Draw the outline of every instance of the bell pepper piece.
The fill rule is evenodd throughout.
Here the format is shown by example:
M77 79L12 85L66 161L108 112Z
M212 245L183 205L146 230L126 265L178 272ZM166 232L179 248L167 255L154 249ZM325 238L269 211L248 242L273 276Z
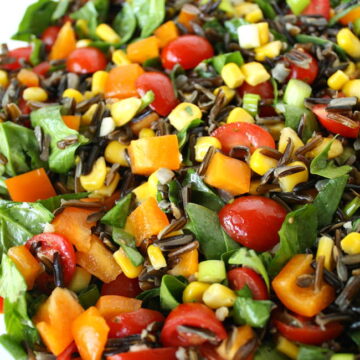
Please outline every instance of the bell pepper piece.
M137 299L123 296L115 295L105 295L100 297L96 304L96 308L98 309L100 313L105 319L109 319L113 317L122 313L133 312L139 310L141 307L142 301Z
M56 60L65 59L69 56L72 51L76 49L76 38L74 29L72 27L71 22L66 22L60 30L58 34L57 38L52 48L49 56L51 60Z

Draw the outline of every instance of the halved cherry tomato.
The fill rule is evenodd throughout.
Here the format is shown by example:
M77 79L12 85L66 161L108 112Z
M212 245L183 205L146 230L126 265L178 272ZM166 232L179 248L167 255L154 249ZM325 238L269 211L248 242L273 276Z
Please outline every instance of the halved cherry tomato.
M232 203L224 206L219 213L219 218L222 226L232 239L249 248L259 251L266 251L272 249L279 241L279 237L278 233L286 216L286 212L285 208L275 201L266 197L256 196L246 196L238 198Z
M170 348L159 348L143 350L123 353L118 354L106 357L107 360L177 360L176 355L177 348L173 348L169 347Z
M325 17L328 21L330 17L330 11L331 7L330 0L311 0L310 4L307 7L302 13L304 15L319 15Z
M311 59L311 61L308 67L304 68L294 64L295 63L290 63L290 69L291 71L289 76L292 78L300 80L305 82L309 84L312 84L315 80L318 74L318 63L316 59L310 54L306 52L305 52Z
M59 32L61 28L58 26L50 26L46 29L45 29L41 36L41 39L45 45L47 51L51 50L51 48L55 42Z
M120 314L112 318L107 322L110 328L109 337L112 338L120 338L125 337L130 335L139 334L150 324L154 322L164 322L164 316L158 311L141 308L138 310L133 312L125 313Z
M205 343L199 347L199 350L202 357L207 360L223 360L223 357L218 354L215 346L207 343ZM251 359L247 359L245 360L249 360Z
M259 84L255 86L249 85L249 84L245 82L238 88L237 87L237 91L242 98L246 93L257 94L263 99L273 99L274 97L274 91L272 83L270 81L266 81L264 82Z
M155 99L149 107L156 111L159 115L163 116L167 116L171 111L178 103L172 84L168 76L158 72L146 72L137 79L136 84L137 91L141 97L148 91L154 91Z
M32 52L32 48L33 47L29 46L27 47L23 47L8 51L8 57L12 60L11 62L7 64L1 65L1 69L2 68L6 70L17 70L21 68L22 66L19 61L22 59L28 62L30 58L30 56Z
M183 332L179 331L179 325L195 327L208 330L214 333L216 337L219 341L224 339L228 336L223 325L216 317L213 311L203 304L197 303L184 303L186 304L181 304L173 310L170 313L166 319L164 326L161 333L161 340L164 346L195 346L205 344L207 339L193 333Z
M201 62L206 59L210 58L214 56L214 51L212 46L208 40L202 37L195 35L183 35L168 44L163 50L161 55L162 63L165 68L170 70L177 64L181 65L185 70L194 68Z
M60 257L60 261L63 272L64 283L67 284L70 282L74 274L76 267L76 257L74 249L72 245L64 236L54 233L41 233L43 234L36 235L27 241L25 245L29 250L32 245L36 246L37 254L41 253L52 261L55 252L58 252Z
M329 131L335 134L338 134L348 138L357 138L359 134L360 128L360 123L354 121L354 127L350 127L343 124L333 119L331 119L327 116L328 112L326 110L326 105L319 104L314 106L312 110L316 115L322 125Z
M49 70L50 70L51 66L49 62L45 61L34 67L33 70L36 74L43 76L45 76Z
M105 55L99 49L91 47L84 48L79 48L72 51L67 60L67 69L69 72L73 72L81 74L92 73L100 70L104 70L106 68L107 62Z
M214 136L221 142L223 153L229 154L230 150L234 147L239 146L245 146L249 147L251 152L255 151L259 147L265 146L275 148L275 143L273 138L269 132L259 126L255 124L240 122L236 122L223 125L216 129L211 135Z
M2 297L0 297L0 313L3 313L4 311L4 298Z
M139 282L137 278L133 279L127 278L122 272L116 279L108 283L103 283L101 291L101 296L108 295L117 295L122 296L129 297L133 298L140 294L142 291L139 286Z
M240 290L246 285L248 286L252 293L254 300L267 300L269 297L267 288L265 282L259 274L253 270L249 268L244 267L240 267L230 270L227 274L228 279L231 288L235 290Z
M77 352L77 348L75 342L72 342L63 352L56 357L56 360L71 360L73 359L72 356L73 353Z

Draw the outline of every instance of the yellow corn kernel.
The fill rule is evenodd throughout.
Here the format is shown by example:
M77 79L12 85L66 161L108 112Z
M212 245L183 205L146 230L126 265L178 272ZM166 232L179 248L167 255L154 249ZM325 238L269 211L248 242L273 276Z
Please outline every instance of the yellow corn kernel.
M171 124L173 126L179 131L183 130L189 126L193 120L197 119L201 119L202 115L201 111L199 107L191 103L184 102L175 107L177 108L172 110L168 117Z
M96 27L96 32L95 32L98 37L106 42L113 44L119 44L121 40L120 36L116 33L114 29L107 24L103 23Z
M341 240L341 247L344 252L351 255L359 254L360 252L360 233L354 232L350 232L346 237Z
M230 307L234 305L236 298L234 291L227 287L223 285L218 283L213 283L215 284L210 285L208 289L204 293L202 298L204 303L210 308L215 309L222 307Z
M259 185L260 187L261 179L254 179L256 180L252 180L250 184L249 194L252 195L260 195L267 191L258 191Z
M260 45L264 45L269 42L270 36L269 28L269 24L266 22L260 22L262 23L257 23L256 25L258 29L260 44Z
M297 173L281 177L279 177L279 184L283 192L291 192L297 184L308 181L309 173L308 175L308 170L306 166L303 162L297 161L294 162L290 163L289 162L288 166L301 166L305 169L304 170Z
M349 55L354 58L359 58L360 56L360 41L358 37L348 28L346 27L347 28L342 28L337 34L337 42L340 47Z
M0 86L5 87L7 87L9 83L9 79L8 74L6 71L2 70L0 70Z
M76 25L75 25L77 30L79 30L82 36L86 36L89 35L89 30L88 21L84 19L80 19L76 21Z
M135 194L137 203L141 203L145 201L151 197L156 197L157 192L155 190L155 193L152 191L148 182L144 182L144 183L138 186L134 189L131 191Z
M217 88L213 92L216 97L220 91L222 91L225 97L225 106L229 104L232 101L236 94L235 90L228 88L230 87L225 86L222 86Z
M219 140L215 137L211 136L207 136L203 137L199 137L196 142L195 147L195 160L199 162L203 161L208 150L211 146L213 146L217 149L221 149L221 144Z
M147 249L147 253L151 264L155 270L158 270L167 266L166 260L161 250L158 246L154 245L150 245Z
M275 124L266 125L266 128L274 139L275 141L279 141L281 132L285 127L285 126L284 122L280 122Z
M244 76L239 66L235 63L229 63L225 65L224 66L221 71L221 76L222 78L225 83L229 88L234 89L242 85L242 84L244 80Z
M197 302L202 302L203 295L206 290L210 287L210 284L202 282L196 281L195 281L188 284L183 293L183 301L184 303Z
M107 170L106 165L104 157L99 157L101 158L98 158L96 162L95 162L91 171L88 175L84 175L80 176L80 182L83 188L87 191L92 191L99 190L104 184L107 172Z
M153 132L155 131L149 128L144 128L142 129L141 129L139 133L139 137L140 139L143 138L147 138L156 136L155 132Z
M291 139L293 146L294 146L293 153L299 148L305 145L304 144L304 143L293 129L289 127L286 127L281 130L280 137L278 145L278 149L281 153L285 153L284 152L288 143L288 139Z
M90 124L92 121L94 115L96 111L98 106L97 104L92 104L89 109L82 115L81 120L81 124L84 125L90 125Z
M292 342L288 340L284 337L283 336L279 336L278 339L276 349L280 352L284 354L290 358L296 360L298 356L299 351L299 347Z
M112 141L106 146L104 155L107 162L114 164L117 163L121 165L121 166L125 166L128 167L129 165L126 159L126 152L127 146L117 141Z
M345 84L349 79L348 75L344 72L340 70L338 70L331 76L329 78L327 82L328 85L331 89L336 90L340 90Z
M76 48L80 48L89 47L92 41L89 39L81 39L76 42Z
M263 175L269 170L276 167L278 162L276 159L267 156L261 153L263 149L260 147L255 150L251 156L250 159L249 165L251 169L252 170L256 173L260 175Z
M235 10L236 15L240 17L248 14L259 9L258 5L256 4L251 3L247 2L241 2L240 4L236 5Z
M349 62L349 65L347 67L344 71L346 75L350 78L353 78L351 77L356 76L357 72L356 66L354 62Z
M104 71L98 71L94 73L92 79L92 86L91 91L95 94L99 94L99 93L103 94L105 91L106 82L108 78L108 72Z
M230 112L226 120L226 123L242 122L251 123L255 123L255 121L251 114L250 115L247 111L240 107L237 107L230 111Z
M254 10L245 15L245 20L251 23L255 23L263 19L263 14L260 8L258 8Z
M133 97L129 97L131 98L124 99L112 104L111 109L111 114L117 126L122 126L131 121L136 114L140 108L142 103L140 98Z
M47 100L48 99L48 95L46 91L43 88L39 87L30 87L26 89L25 89L23 93L23 99L26 101L36 101L43 102Z
M332 159L335 158L343 153L343 146L340 140L332 138L328 137L330 138L323 138L321 143L316 147L310 151L306 153L306 157L313 158L319 155L330 142L333 141L328 153L328 159ZM311 139L308 140L311 141Z
M347 82L342 89L345 95L349 97L354 96L358 98L360 101L360 79L355 79Z
M259 47L255 48L255 59L258 61L263 61L267 58L273 58L278 57L280 53L282 48L282 44L281 41L276 40L278 41L273 41Z
M118 249L113 255L114 258L117 263L118 264L125 275L127 277L131 279L137 278L141 272L143 268L143 266L142 265L136 266L133 265L131 261L122 248Z
M123 50L115 50L112 55L112 59L113 63L119 66L124 65L126 65L131 63L126 54Z
M84 100L84 98L82 94L78 90L70 88L68 88L63 92L62 97L72 98L78 103Z
M334 264L332 254L333 252L334 242L330 237L326 236L322 236L319 240L316 257L317 259L321 256L325 257L324 258L324 266L327 270L332 271L333 269Z
M120 176L119 173L116 173L113 180L112 181L109 185L105 185L105 184L99 189L92 192L89 196L89 197L96 198L110 197L114 192L116 189L118 185L120 180ZM109 167L107 173L109 173L110 169Z
M255 86L266 81L270 79L270 75L262 64L257 62L252 62L245 64L241 67L241 71L242 71L245 77L245 81L250 85Z
M84 100L88 100L93 98L96 94L94 92L90 91L85 91L83 95L84 96Z

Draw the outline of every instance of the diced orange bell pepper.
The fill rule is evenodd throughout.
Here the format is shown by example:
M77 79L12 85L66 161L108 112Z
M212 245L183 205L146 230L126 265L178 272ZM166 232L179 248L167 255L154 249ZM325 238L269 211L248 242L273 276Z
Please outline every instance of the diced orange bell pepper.
M30 70L26 69L21 69L17 76L18 81L23 85L27 87L38 87L39 85L39 79L38 75L34 72Z
M33 319L34 324L39 332L43 341L48 348L54 355L58 355L64 351L71 343L74 339L71 330L72 323L84 310L78 302L73 294L68 290L63 288L57 287L53 291L49 298L41 305L37 313Z
M53 46L52 45L51 51L49 56L51 60L56 60L65 59L69 56L72 51L76 49L76 37L75 32L70 22L66 22L62 27Z
M62 118L66 126L74 130L79 131L80 126L81 116L77 115L63 115Z
M136 81L140 75L141 75L145 72L140 65L136 64L129 64L113 68L109 73L106 83L105 90L105 97L110 98L115 98L122 99L134 96L138 96L136 88Z
M136 240L136 245L140 246L143 240L150 237L158 234L165 227L170 224L166 215L159 207L154 197L150 197L137 207L129 216L127 220L126 228L135 236Z
M149 137L131 141L128 151L130 158L132 172L136 174L147 175L151 174L160 168L166 168L172 170L179 170L181 162L180 160L181 156L179 149L178 140L176 135L166 135L164 136Z
M96 307L90 307L73 322L72 329L72 334L74 338L76 346L81 356L82 360L100 360L105 347L110 329L105 320Z
M43 200L57 195L48 176L43 168L40 168L5 180L6 185L11 198L13 201L24 202L34 202L38 200Z
M147 38L137 41L128 45L127 50L127 56L131 62L143 63L148 60L159 57L159 42L155 35Z
M35 281L39 274L43 273L43 269L39 263L27 248L23 245L24 246L19 246L11 247L8 251L8 255L15 264L17 268L20 272L26 281L28 290L32 289Z
M360 18L360 4L359 6L355 8L344 16L339 20L343 25L348 25L348 24L353 22Z
M211 159L205 175L204 181L208 184L214 187L225 190L236 196L249 192L250 186L251 171L249 167L245 162L227 156L217 151Z
M199 11L197 7L193 5L189 4L185 4L182 8L179 15L178 19L178 23L179 23L186 27L188 31L192 32L193 30L191 23L194 19L195 20L199 13Z
M180 260L169 272L169 274L176 276L181 276L188 277L194 274L198 271L198 249L194 249L190 251L183 254L179 255Z
M105 319L109 319L113 317L122 313L132 312L136 311L140 309L143 301L137 299L123 296L113 295L105 295L101 296L97 302L96 307L100 313Z
M313 274L314 270L311 266L313 259L312 255L298 254L291 259L274 279L272 283L273 288L278 298L287 308L296 313L308 317L313 317L332 303L335 297L335 289L323 281L319 290L316 292L312 286L302 288L297 285L297 279L300 275L309 274Z
M97 222L87 222L88 216L94 213L94 210L74 207L66 207L61 213L57 215L52 222L52 224L55 228L55 232L64 236L74 245L76 246L77 250L85 252L89 251L91 244L91 228L95 226Z
M163 24L155 30L154 34L157 38L158 39L160 48L164 47L169 43L179 37L179 32L177 27L174 21L169 21Z
M121 272L121 270L119 266L114 259L112 254L98 238L93 234L91 240L91 245L90 249L86 252L80 252L80 251L76 253L77 259L77 264L82 267L90 273L106 283L108 283L116 279Z

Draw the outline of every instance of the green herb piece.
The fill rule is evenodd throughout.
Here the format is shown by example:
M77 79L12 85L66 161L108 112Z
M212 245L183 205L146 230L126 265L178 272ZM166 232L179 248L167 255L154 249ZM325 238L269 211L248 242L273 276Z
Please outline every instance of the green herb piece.
M147 91L142 97L141 100L142 102L140 107L138 111L140 112L144 110L147 107L155 100L155 96L154 92L150 90L151 91Z
M283 354L277 351L274 345L274 344L268 342L261 345L257 351L255 355L254 360L288 360L289 358Z
M97 11L98 12L99 22L103 22L106 21L110 4L110 0L91 0L94 4Z
M243 105L242 107L253 116L256 116L258 113L258 108L261 98L258 94L246 93L243 97Z
M301 14L304 9L310 4L310 0L286 0L286 2L290 8L292 12L296 15L297 15Z
M4 334L0 336L0 344L2 348L2 349L6 351L7 355L11 357L11 359L18 360L26 360L28 359L28 355L20 344L11 336L7 334ZM9 359L9 357L6 357L6 359Z
M273 20L277 15L274 9L269 0L255 0L255 3L260 7L266 18Z
M194 119L189 125L180 131L179 131L177 135L179 144L179 148L182 149L188 140L188 131L193 128L198 126L204 122L200 119ZM192 107L188 107L184 110L188 109L188 111L191 111L191 113L188 115L192 115L192 109L190 108Z
M130 193L118 201L117 201L115 206L102 217L101 222L104 224L117 227L122 228L125 226L126 220L129 214L130 210L131 202L132 204L133 195L134 194Z
M52 15L52 20L55 21L59 19L65 15L68 9L71 0L60 0L58 3L56 8Z
M42 61L41 56L43 45L42 41L40 39L34 38L32 41L32 51L30 57L30 63L34 66L38 65Z
M142 300L142 307L151 309L161 311L160 300L160 288L155 288L153 289L147 290L142 292L136 297L137 299Z
M96 32L96 28L98 24L98 13L93 1L88 1L87 3L78 10L70 15L71 18L75 20L85 20L87 23L89 30L89 34L92 39L97 39L97 37L95 33Z
M52 212L57 209L61 206L61 201L64 200L78 200L87 197L89 193L85 192L81 192L83 193L76 193L64 194L53 197L43 200L38 200L37 202L39 203L51 212Z
M250 289L247 284L244 287L239 290L236 290L235 292L237 296L247 298L253 298L253 294L251 290Z
M314 346L302 345L299 350L298 357L297 355L297 360L309 360L307 359L316 360L324 360L329 359L330 355L331 356L332 352L328 349L323 348Z
M126 44L130 40L134 33L136 29L136 25L137 23L135 14L131 5L126 1L123 5L122 9L117 15L114 20L113 25L114 30L120 35L121 39L121 44Z
M300 80L296 79L290 79L286 87L283 99L286 104L291 105L298 107L304 107L304 100L310 96L312 92L312 90L311 86L304 82Z
M236 51L234 52L218 55L212 58L205 60L204 62L208 64L212 64L216 71L220 74L222 69L226 64L230 63L234 63L240 66L244 64L244 60L240 52L241 51Z
M100 293L98 288L96 284L91 284L90 286L83 290L78 294L78 298L79 302L84 309L86 309L90 307L95 305L100 297Z
M171 275L163 275L160 288L160 298L161 308L164 310L171 310L178 306L182 301L182 294L187 284L176 277Z
M230 20L229 20L224 23L226 31L229 33L232 40L236 41L240 40L238 38L238 33L237 31L239 26L240 26L248 24L250 23L248 22L242 18L234 18Z

